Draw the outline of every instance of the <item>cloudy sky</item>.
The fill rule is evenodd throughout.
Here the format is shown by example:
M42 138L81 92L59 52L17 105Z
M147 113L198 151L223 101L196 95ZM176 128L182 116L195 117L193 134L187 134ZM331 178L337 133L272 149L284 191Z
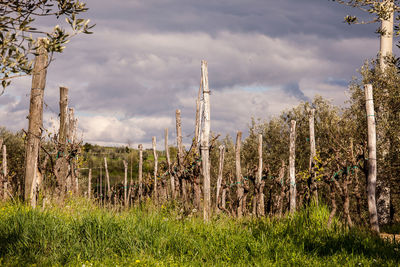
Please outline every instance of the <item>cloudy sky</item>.
M373 58L378 52L379 38L374 32L378 25L348 25L343 23L343 17L354 11L329 0L202 0L114 0L110 1L86 0L89 10L86 16L96 25L93 35L77 36L69 43L64 53L57 55L48 72L45 96L45 124L48 129L56 128L58 112L59 86L70 87L70 106L75 107L79 122L79 130L85 142L120 145L130 142L135 146L139 143L150 144L152 135L161 141L164 128L169 127L171 143L175 136L174 130L175 110L181 108L184 136L187 143L193 135L195 102L200 80L200 63L202 59L208 61L211 96L211 127L213 132L232 135L238 130L246 132L251 117L267 119L303 101L308 101L318 94L330 99L340 106L346 99L347 84L365 59ZM0 99L0 124L12 130L26 129L29 103L30 78L15 80Z

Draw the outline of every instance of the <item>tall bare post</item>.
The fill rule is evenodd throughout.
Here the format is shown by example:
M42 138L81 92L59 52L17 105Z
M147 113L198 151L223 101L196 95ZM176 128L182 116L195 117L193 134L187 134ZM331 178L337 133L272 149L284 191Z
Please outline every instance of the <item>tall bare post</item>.
M108 201L111 201L111 197L112 193L111 192L110 179L108 169L107 160L105 156L104 159L105 171L107 186L107 193Z
M257 214L260 216L264 216L265 214L264 201L264 197L263 188L264 188L262 179L263 163L263 159L262 155L263 149L262 151L262 146L263 138L261 133L258 137L259 141L258 148L259 160L257 176L257 182L258 194L256 203L257 209Z
M295 169L295 152L296 132L296 122L297 121L293 120L291 121L290 134L289 163L289 167L290 187L290 213L294 213L296 210L296 196L297 192L296 188Z
M201 147L202 165L202 169L204 181L203 180L204 192L204 198L203 202L204 210L204 221L209 221L210 217L211 207L210 176L209 155L209 145L210 123L210 93L208 79L208 68L207 63L204 59L201 63L201 73L203 89L204 108L204 112L203 117L204 124L202 128L201 139Z
M2 147L2 171L4 182L3 188L4 192L4 199L6 200L8 197L8 174L7 157L7 153L6 146L5 143ZM1 144L0 146L1 148Z
M225 146L221 145L219 147L219 165L217 183L216 202L216 210L219 211L219 207L221 200L221 188L223 176L224 158L225 150Z
M60 124L58 136L58 141L61 146L61 149L65 149L64 148L66 142L68 125L68 93L69 89L65 87L60 87L60 99L59 103L60 107Z
M167 163L168 173L170 177L171 193L171 198L174 199L176 198L175 185L175 179L173 175L172 174L170 156L169 152L168 139L168 128L165 128L165 148Z
M241 170L241 161L240 156L241 146L241 142L242 132L238 130L236 140L235 154L236 172L236 176L237 196L237 201L238 205L237 210L237 216L238 218L242 218L243 214L243 203L244 191L242 175Z
M387 65L385 58L385 57L392 56L393 50L393 39L394 13L393 4L391 0L385 0L380 3L380 4L387 8L388 8L388 17L385 19L381 19L381 27L382 33L380 37L380 54L379 52L380 60L379 59L380 66L382 71L384 71Z
M40 145L40 140L42 135L43 113L43 101L47 70L48 55L44 45L46 40L39 38L38 43L39 47L36 51L37 55L35 56L32 80L29 115L29 122L26 146L25 169L25 182L24 180L25 193L24 191L25 201L30 202L31 206L36 207L36 198L33 197L35 188L36 181L35 180L37 175L38 169L37 165Z
M368 206L370 219L371 229L374 231L379 233L379 228L377 211L376 202L376 193L377 171L376 143L376 129L374 109L373 96L373 89L371 84L366 84L364 87L365 91L366 105L367 120L368 130L368 173L367 184Z
M139 153L139 165L138 176L139 190L138 195L139 193L139 201L143 200L142 199L143 191L142 183L143 177L142 167L143 169L143 145L141 144L138 145Z
M315 179L315 173L313 170L314 164L315 166L315 161L314 159L316 155L315 136L315 110L313 107L310 111L309 122L310 146L310 160L309 165L311 184L313 196L313 201L317 206L318 204L318 194L317 187Z
M184 154L182 142L182 137L181 118L181 112L178 108L176 111L176 126L177 136L178 156L178 167L180 175L178 176L181 176L183 169ZM186 185L186 181L185 179L181 179L181 191L182 200L185 205L187 200Z
M123 159L124 169L124 203L125 207L128 207L128 199L127 195L128 179L128 163L124 160Z
M158 200L157 180L158 163L158 159L156 147L156 138L154 135L152 139L152 144L154 160L154 173L153 171L154 179L154 201L157 202Z
M194 141L196 146L196 150L198 153L199 149L199 137L201 129L200 128L200 115L201 117L200 110L201 101L202 91L202 84L203 79L201 79L200 84L200 86L198 92L198 96L196 100L196 109L195 128L195 136Z
M91 199L91 186L92 174L92 170L93 169L89 168L88 181L88 192L87 196L88 194L88 199Z

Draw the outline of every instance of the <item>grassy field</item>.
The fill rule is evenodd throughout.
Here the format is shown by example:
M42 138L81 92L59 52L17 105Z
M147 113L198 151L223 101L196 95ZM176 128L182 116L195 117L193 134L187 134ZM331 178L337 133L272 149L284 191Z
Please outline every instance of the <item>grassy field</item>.
M329 213L327 207L311 208L280 219L254 219L248 218L237 220L222 216L214 218L212 222L205 224L197 216L185 217L181 216L172 205L155 208L150 205L128 211L112 211L99 208L84 199L68 201L66 208L52 207L32 209L20 204L0 203L0 265L19 266L33 265L44 266L52 265L87 266L125 266L129 265L166 266L267 266L271 265L320 266L398 266L400 262L400 245L387 243L361 229L346 230L336 219L330 228L325 227Z

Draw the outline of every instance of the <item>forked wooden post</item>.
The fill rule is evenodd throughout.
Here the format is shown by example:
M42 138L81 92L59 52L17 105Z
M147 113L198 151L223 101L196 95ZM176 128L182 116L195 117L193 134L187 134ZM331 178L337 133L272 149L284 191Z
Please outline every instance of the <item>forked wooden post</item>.
M139 201L141 201L143 196L143 189L142 185L143 175L142 169L143 167L143 145L141 144L138 145L139 153L139 165L138 174L139 192Z
M170 178L171 192L171 198L174 199L176 198L175 185L175 179L173 175L172 174L170 156L169 152L168 139L168 128L165 128L165 148L167 163L168 173Z
M223 176L224 158L225 150L225 146L221 145L219 147L219 163L218 176L217 183L216 202L216 210L219 211L219 207L221 200L221 188Z
M210 124L210 93L208 79L208 68L207 63L204 59L201 63L201 73L203 89L204 109L204 113L203 117L204 123L202 130L201 139L201 147L202 165L202 169L204 180L204 198L203 202L204 210L204 221L209 221L211 214L211 207L210 176L209 153L209 146Z
M258 189L257 204L256 203L257 209L257 215L259 216L263 216L265 215L264 202L264 197L262 181L263 161L262 152L263 152L262 148L262 144L263 140L262 134L259 134L258 139L259 144L258 145L258 152L259 160L257 176L257 185Z
M373 89L371 84L366 84L364 87L365 91L366 105L367 123L368 129L368 172L367 185L368 205L369 213L371 228L374 231L379 233L379 227L377 211L376 202L376 193L377 171L376 143L376 129L374 109L373 96Z
M295 168L295 152L296 132L296 121L292 119L291 123L290 132L290 136L289 167L290 187L289 192L290 190L290 213L294 213L296 210L296 195L297 191L296 189Z
M241 142L242 132L238 130L236 140L235 154L236 172L236 177L237 197L237 201L238 205L237 210L237 216L238 218L242 218L243 214L243 202L244 192L242 175L241 170L241 163L240 156L241 146Z
M45 40L40 38L39 37L38 42L39 47L36 51L37 55L35 56L32 79L31 93L30 97L29 122L26 146L25 167L25 177L24 184L25 190L24 195L25 201L29 202L34 208L36 205L36 198L34 197L34 193L36 181L35 180L38 170L37 164L40 145L40 140L42 135L43 115L43 105L44 91L46 83L48 56L45 46Z
M152 144L154 160L154 174L154 201L157 202L158 198L157 181L158 158L156 148L156 138L154 135L152 138Z
M128 165L126 161L124 160L123 159L124 169L124 206L127 207L128 207L128 200L127 193L128 181L127 183L128 177L127 178L128 174Z

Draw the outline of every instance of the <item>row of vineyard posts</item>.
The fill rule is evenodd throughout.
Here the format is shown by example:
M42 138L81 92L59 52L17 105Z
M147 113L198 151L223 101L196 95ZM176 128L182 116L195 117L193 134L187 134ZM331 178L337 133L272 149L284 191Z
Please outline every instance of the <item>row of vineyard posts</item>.
M143 172L143 146L139 145L139 164L137 181L130 180L128 186L128 163L124 160L124 179L121 183L123 187L111 186L107 158L104 156L105 186L103 188L102 166L95 186L93 186L92 168L88 170L86 198L95 199L103 205L122 205L126 207L137 205L149 199L158 206L171 200L180 203L186 214L203 210L204 220L209 221L213 214L225 213L238 218L249 215L260 217L266 216L266 206L271 206L272 198L266 199L266 191L271 191L271 187L265 188L266 180L271 177L268 168L263 165L263 136L258 134L258 165L244 177L242 173L241 158L242 133L237 131L235 150L235 175L224 176L225 148L222 144L219 148L218 172L215 186L211 188L210 153L214 148L218 137L210 137L210 94L207 61L201 61L201 80L196 103L195 135L189 150L184 149L182 139L181 110L176 110L176 126L177 160L170 160L168 129L165 129L165 148L166 160L164 168L159 169L158 151L156 149L156 138L152 137L152 144L154 160L154 170L152 174ZM74 117L74 110L68 107L68 88L60 87L60 125L58 133L46 145L42 144L43 124L43 103L48 57L44 47L38 49L33 71L28 131L26 135L26 144L24 188L24 199L33 206L37 205L40 191L45 196L52 196L62 201L68 193L77 195L84 190L79 190L79 180L87 180L80 176L76 161L81 149L81 142L76 137L77 121ZM313 202L318 205L318 188L315 180L316 150L315 146L314 117L315 110L311 109L309 113L310 152L309 167L310 174L306 184L306 190L297 191L295 163L296 157L296 121L292 120L290 126L289 166L287 172L286 163L282 161L278 176L273 178L275 184L281 191L275 196L275 214L281 217L286 210L292 213L301 206L308 205ZM371 229L379 233L375 195L376 177L376 136L372 86L367 84L365 90L368 131L368 158L363 168L367 175L367 184L368 206ZM330 224L336 212L335 188L344 196L344 212L348 225L352 225L349 209L347 184L339 185L338 180L332 179L329 183L331 190L331 202L332 210L329 220ZM4 144L1 149L3 155L1 176L2 194L3 199L13 198L9 185L7 169L7 150ZM283 206L288 202L288 208Z

